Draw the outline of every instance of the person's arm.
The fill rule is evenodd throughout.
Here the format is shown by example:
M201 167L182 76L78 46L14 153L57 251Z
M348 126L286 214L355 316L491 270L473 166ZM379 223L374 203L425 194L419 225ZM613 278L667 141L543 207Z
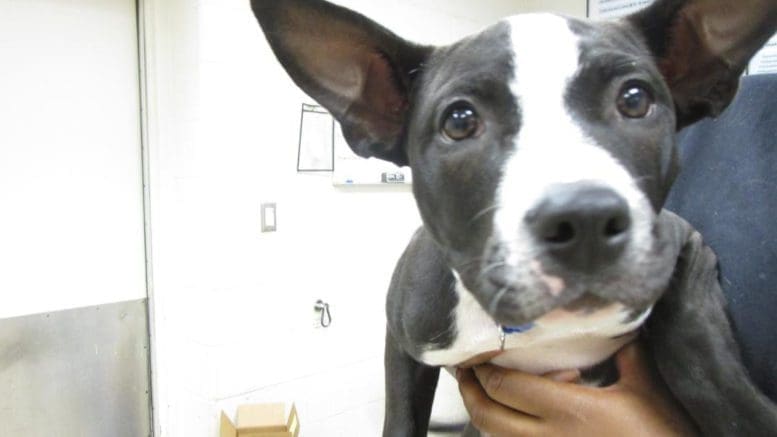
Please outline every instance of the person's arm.
M576 384L579 373L572 371L543 376L537 376L487 365L457 370L460 390L474 426L482 432L497 436L561 436L572 435L581 437L632 436L692 436L698 434L682 407L676 402L645 359L639 345L631 344L617 354L616 363L621 376L616 384L602 388L584 386Z

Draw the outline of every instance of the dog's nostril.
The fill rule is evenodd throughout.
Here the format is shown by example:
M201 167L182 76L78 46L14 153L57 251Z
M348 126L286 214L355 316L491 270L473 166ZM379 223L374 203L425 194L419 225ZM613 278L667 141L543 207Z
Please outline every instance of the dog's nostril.
M544 240L549 243L561 244L568 243L574 240L576 234L574 226L569 221L563 221L553 226L549 226L546 230L545 235L542 236Z
M606 224L604 230L604 237L610 238L618 236L626 232L630 225L629 217L626 215L619 215L609 219Z

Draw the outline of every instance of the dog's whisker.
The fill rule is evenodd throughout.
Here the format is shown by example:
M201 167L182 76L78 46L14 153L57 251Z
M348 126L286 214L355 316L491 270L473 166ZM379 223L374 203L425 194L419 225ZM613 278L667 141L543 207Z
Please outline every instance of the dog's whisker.
M465 274L470 272L473 270L478 268L479 266L479 264L471 264L459 270L460 275L461 274Z
M473 216L468 222L468 224L472 224L490 212L496 210L499 206L498 202L493 204L483 209Z
M489 304L488 309L489 313L493 315L498 307L500 302L509 289L509 287L505 286L498 291L491 300Z
M475 257L469 260L453 266L454 270L458 271L462 270L466 270L465 271L478 266L482 261L484 257Z
M507 263L503 261L499 261L501 262L496 262L489 265L482 269L480 273L478 275L478 279L482 279L485 275L494 270L498 268L503 267L507 265Z
M429 339L429 342L433 344L438 342L438 340L442 339L444 336L449 334L449 329L446 329L439 332L433 336Z

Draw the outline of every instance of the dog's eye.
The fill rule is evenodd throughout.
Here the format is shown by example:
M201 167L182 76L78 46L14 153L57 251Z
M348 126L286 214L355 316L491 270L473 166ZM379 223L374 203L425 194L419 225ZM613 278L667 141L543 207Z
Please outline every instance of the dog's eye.
M649 114L654 102L653 96L650 92L644 85L636 83L629 83L622 88L619 94L616 102L618 110L623 116L630 118L644 118Z
M442 130L445 135L452 140L459 141L477 136L481 131L481 127L482 123L480 118L472 106L466 103L456 103L449 108L445 113L442 125Z

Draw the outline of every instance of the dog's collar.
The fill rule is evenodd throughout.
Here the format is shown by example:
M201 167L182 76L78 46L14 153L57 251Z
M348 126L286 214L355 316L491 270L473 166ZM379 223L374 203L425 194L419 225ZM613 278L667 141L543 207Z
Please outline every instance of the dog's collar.
M523 333L528 331L534 327L534 322L530 322L524 325L514 326L510 326L498 325L499 331L500 346L500 350L504 350L505 341L508 334L514 334Z

